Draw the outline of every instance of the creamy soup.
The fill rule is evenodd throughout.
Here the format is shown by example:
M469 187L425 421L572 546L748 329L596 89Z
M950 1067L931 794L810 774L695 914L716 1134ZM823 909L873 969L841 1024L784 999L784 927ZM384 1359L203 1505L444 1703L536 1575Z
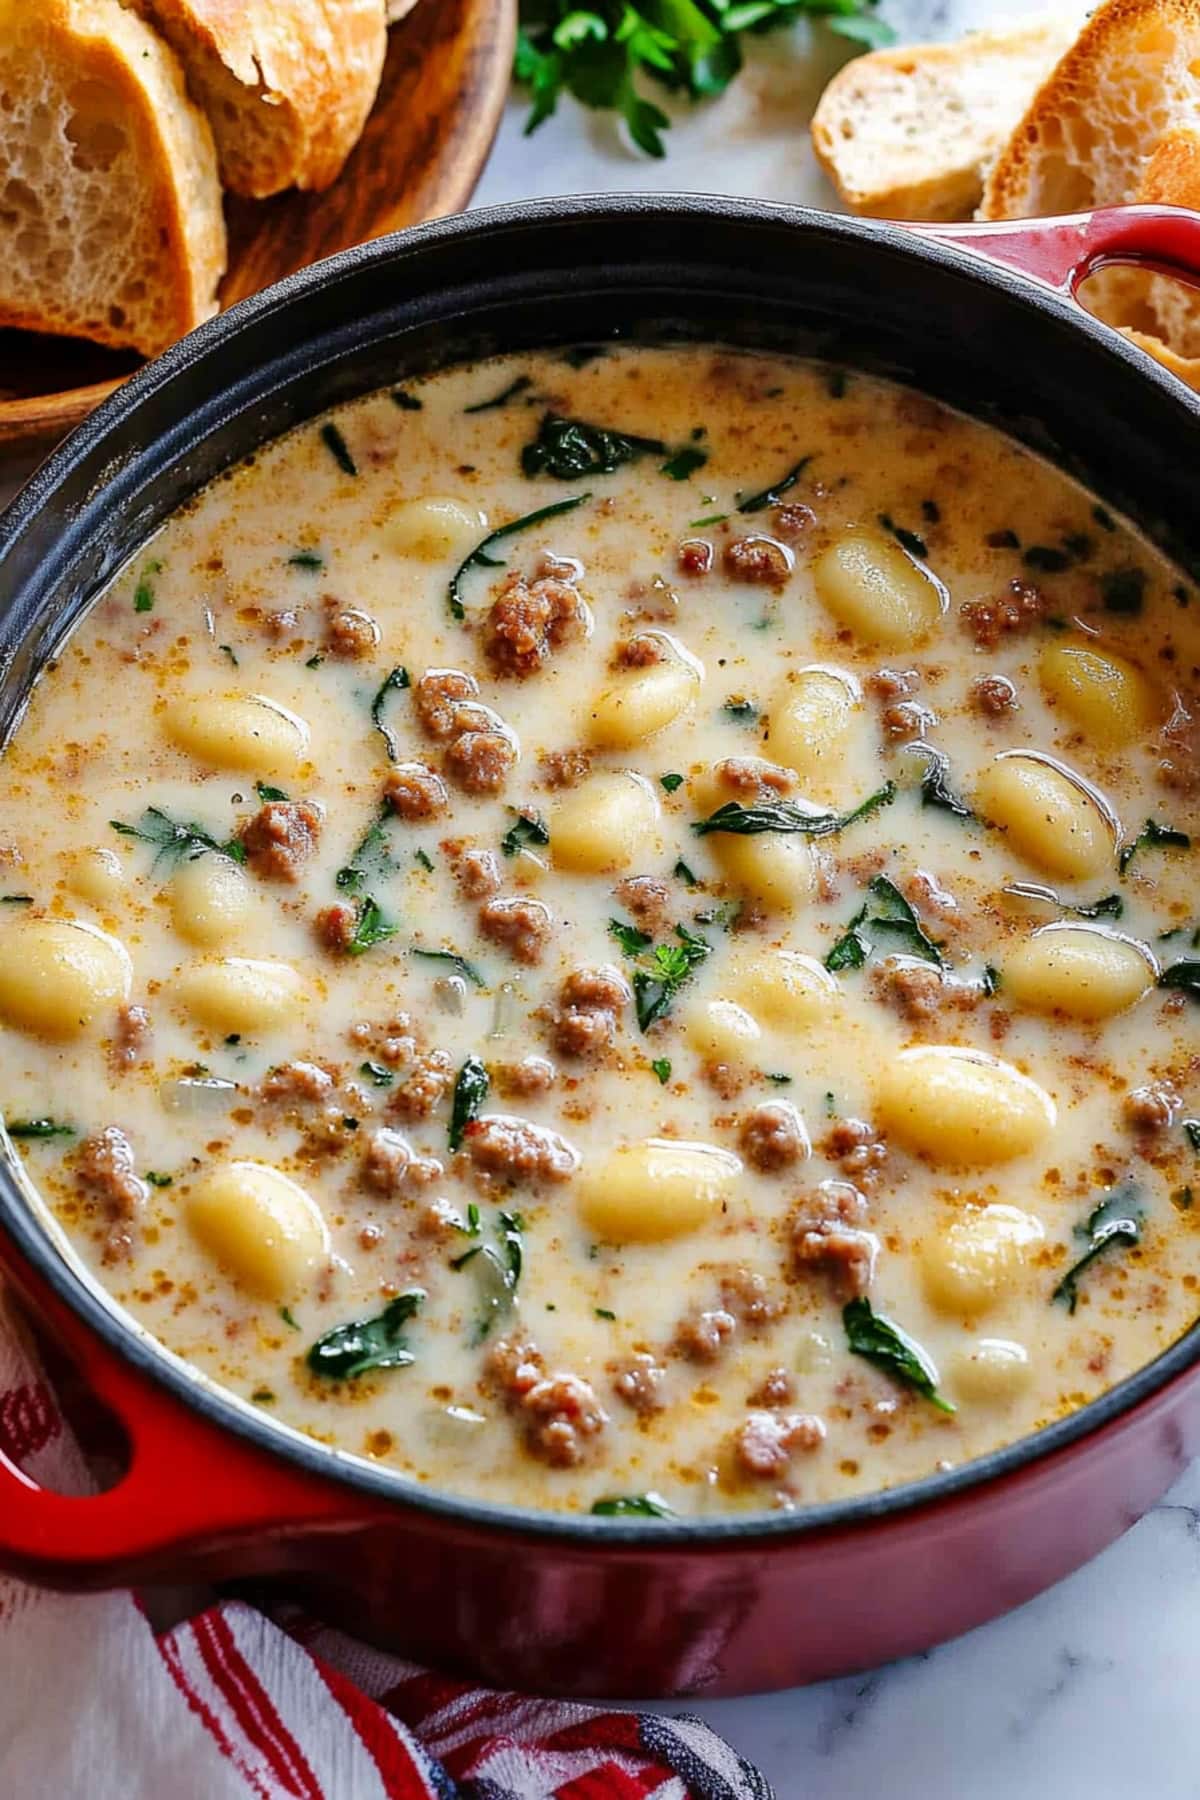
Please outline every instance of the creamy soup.
M789 1507L879 1488L954 1466L1061 1418L1155 1356L1193 1324L1200 1270L1200 1107L1193 1006L1198 994L1196 600L1189 580L1104 505L1013 442L908 391L824 366L722 351L624 348L526 356L463 367L351 404L265 449L176 515L97 602L40 681L0 766L0 1021L8 1134L72 1250L141 1326L244 1401L297 1431L446 1490L543 1507L624 1515Z

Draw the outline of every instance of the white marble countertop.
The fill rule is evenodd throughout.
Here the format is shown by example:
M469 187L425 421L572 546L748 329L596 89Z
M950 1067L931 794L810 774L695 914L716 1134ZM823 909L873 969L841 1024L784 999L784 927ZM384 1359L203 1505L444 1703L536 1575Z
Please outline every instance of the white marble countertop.
M1200 1795L1200 1468L1198 1464L1157 1509L1097 1561L1020 1611L938 1651L870 1674L788 1693L692 1706L763 1769L783 1800L1126 1800L1197 1800ZM821 87L844 53L828 33L797 33L754 43L747 72L719 102L696 108L665 105L675 118L664 162L652 161L627 148L611 119L586 112L568 99L532 139L523 138L524 103L512 102L475 198L477 206L537 195L640 189L736 193L828 207L835 199L813 158L805 125ZM883 0L883 12L909 38L950 35L991 22L999 9L985 0ZM1007 0L1002 17L1042 11L1048 0Z

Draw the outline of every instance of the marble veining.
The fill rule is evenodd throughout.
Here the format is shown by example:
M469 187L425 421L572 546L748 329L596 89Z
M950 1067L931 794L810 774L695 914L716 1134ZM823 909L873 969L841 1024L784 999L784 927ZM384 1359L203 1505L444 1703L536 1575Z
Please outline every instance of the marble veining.
M691 1705L761 1766L783 1800L1099 1800L1200 1800L1200 1464L1139 1525L1093 1563L1022 1609L947 1646L882 1670L782 1694ZM665 102L674 119L665 162L651 162L623 143L619 126L568 101L532 140L522 137L525 103L514 99L476 197L477 206L536 195L626 190L736 193L820 206L836 204L809 146L806 124L819 91L844 54L828 33L800 27L791 37L752 42L746 73L719 103L697 107ZM1011 0L999 9L982 0L883 0L883 12L908 39L944 36L1045 10L1045 0Z

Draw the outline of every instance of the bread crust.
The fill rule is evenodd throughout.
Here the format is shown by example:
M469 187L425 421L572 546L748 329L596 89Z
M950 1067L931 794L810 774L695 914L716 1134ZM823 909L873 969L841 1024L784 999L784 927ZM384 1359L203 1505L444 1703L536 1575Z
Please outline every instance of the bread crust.
M188 98L181 68L166 45L115 0L41 0L26 12L20 0L0 3L0 55L13 61L14 81L38 79L56 96L56 72L64 68L76 93L93 83L107 104L115 100L137 174L140 211L128 220L131 236L142 229L153 250L138 269L138 295L97 287L101 257L79 258L80 220L72 223L71 242L59 245L56 267L65 260L69 273L53 275L48 254L45 278L39 281L15 251L0 267L0 324L54 335L83 336L110 347L154 355L217 310L216 289L226 263L226 241L215 149L208 123ZM75 116L65 95L59 100L68 131Z
M320 191L335 180L362 131L378 90L386 48L386 17L381 0L135 0L140 10L163 33L184 63L192 93L208 113L216 138L223 182L234 192L261 199L291 186Z
M1107 0L1093 15L1035 96L990 171L977 217L988 220L1030 216L1045 210L1072 210L1070 197L1053 207L1043 207L1033 189L1034 178L1072 123L1087 121L1098 92L1104 88L1106 67L1118 63L1124 55L1137 60L1139 35L1161 42L1164 34L1195 34L1200 40L1200 0ZM1081 193L1075 206L1117 203L1132 196ZM1159 134L1148 130L1148 151Z

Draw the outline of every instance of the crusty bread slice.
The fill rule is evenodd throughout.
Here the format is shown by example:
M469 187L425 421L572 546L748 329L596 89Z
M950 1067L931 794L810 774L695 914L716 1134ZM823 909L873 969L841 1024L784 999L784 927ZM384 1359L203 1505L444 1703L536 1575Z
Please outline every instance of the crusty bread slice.
M990 171L978 215L984 219L1050 215L1127 202L1138 196L1157 147L1171 132L1200 123L1200 0L1105 0L1029 106Z
M382 0L130 0L168 40L183 61L193 96L208 114L216 139L222 180L238 194L262 198L292 186L319 191L333 183L360 135L378 90L386 48L386 15Z
M153 355L216 310L216 287L225 265L226 243L213 137L203 116L188 98L181 69L169 48L115 0L0 0L0 324L72 336Z
M953 44L927 44L873 52L849 62L826 87L810 127L816 154L844 200L854 211L887 218L946 220L969 218L981 196L985 169L1075 35L1079 15L1065 11L1006 30L978 31Z
M988 219L1043 215L1132 202L1195 206L1200 204L1200 0L1105 0L1033 102L991 171L978 216ZM1088 308L1193 386L1200 371L1200 292L1133 267L1115 266L1097 273L1080 292Z

